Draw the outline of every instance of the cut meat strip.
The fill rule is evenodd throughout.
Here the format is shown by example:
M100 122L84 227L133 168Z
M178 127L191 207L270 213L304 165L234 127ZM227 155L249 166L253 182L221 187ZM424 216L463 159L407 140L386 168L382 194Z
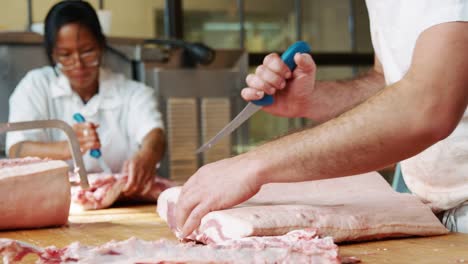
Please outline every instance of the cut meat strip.
M338 248L330 238L319 239L313 230L292 231L284 236L272 237L265 239L256 237L234 240L217 245L203 246L192 243L178 244L164 240L148 242L134 238L120 242L113 241L97 247L90 247L74 243L65 248L61 249L50 247L43 249L37 249L13 240L0 239L0 252L4 257L4 261L20 261L27 253L33 253L40 256L38 263L248 263L341 263L338 254Z
M217 243L231 239L236 239L252 236L273 236L282 235L294 229L315 228L320 236L331 236L336 242L377 239L391 237L440 235L448 233L428 207L412 195L396 193L378 173L368 173L355 176L317 181L294 183L282 183L268 184L262 187L259 193L245 203L230 209L211 212L202 219L200 227L189 238L206 244ZM174 210L180 191L181 187L174 187L163 192L159 197L157 210L161 218L167 221L170 228L175 232Z
M23 166L31 164L39 163L47 161L49 161L49 159L42 159L34 157L25 157L27 158L7 159L1 159L0 162L0 169L7 168L11 168Z
M80 186L72 186L72 207L87 210L91 210L107 208L117 201L121 195L126 183L128 179L127 175L117 174L96 173L94 174L89 174L88 179L90 183L90 189L83 190ZM155 177L151 184L150 190L145 195L137 195L127 198L141 201L156 202L161 192L170 187L176 186L170 180L159 177ZM71 174L70 178L74 180L78 180L77 174Z
M64 161L44 160L37 158L26 158L22 159L18 159L0 160L0 229L9 229L32 228L61 225L67 223L70 204L70 184L68 178L68 173L69 167Z

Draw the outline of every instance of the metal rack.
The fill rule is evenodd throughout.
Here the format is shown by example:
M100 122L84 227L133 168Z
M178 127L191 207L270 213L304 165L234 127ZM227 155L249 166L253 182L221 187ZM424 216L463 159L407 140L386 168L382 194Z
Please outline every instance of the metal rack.
M154 87L162 110L167 128L168 146L168 151L161 170L175 180L184 181L196 171L200 165L232 156L232 147L238 144L246 144L248 140L248 126L242 126L232 136L225 139L206 152L199 155L195 154L196 149L215 134L230 121L232 117L244 107L245 103L240 97L240 91L243 87L248 68L248 55L241 50L217 50L215 60L208 66L198 66L194 68L183 68L181 64L182 53L179 49L171 53L170 60L165 63L145 63L146 73L145 81L149 86Z

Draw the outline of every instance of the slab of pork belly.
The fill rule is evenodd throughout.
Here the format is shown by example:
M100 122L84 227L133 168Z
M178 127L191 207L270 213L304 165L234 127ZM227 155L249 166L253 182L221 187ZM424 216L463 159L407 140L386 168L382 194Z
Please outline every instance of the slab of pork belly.
M50 247L43 249L38 249L16 241L0 239L0 252L6 261L18 261L30 252L40 256L38 263L247 263L341 263L338 254L338 248L330 238L319 239L313 230L303 230L301 231L294 231L282 236L266 238L255 237L229 241L216 245L205 246L192 243L180 244L164 240L156 241L145 241L133 238L120 242L113 241L97 247L84 246L78 243L74 243L65 248L61 249Z
M80 186L72 186L72 205L73 209L88 210L93 210L107 208L109 207L121 197L124 188L128 180L128 176L119 173L115 174L97 173L92 173L87 176L90 183L90 189L83 190ZM132 199L140 201L156 202L161 192L170 187L175 186L173 182L158 176L156 176L150 183L150 190L144 194L138 194L131 197L126 197L126 199ZM77 176L71 173L70 178L77 180Z
M440 235L448 232L428 207L412 195L396 193L377 172L347 177L316 181L293 183L277 183L264 185L258 194L246 202L233 208L224 210L211 212L204 217L199 228L187 238L208 244L251 236L275 236L282 235L292 230L308 228L316 229L320 236L332 236L335 242L377 239L391 237ZM177 234L174 224L174 211L181 187L174 187L163 192L159 197L157 211L162 219L168 222L169 227Z
M21 159L10 159L0 160L0 230L7 229L37 228L41 227L62 225L66 223L68 218L70 203L70 185L68 177L68 172L69 168L66 162L53 160L44 160L37 158L23 158Z

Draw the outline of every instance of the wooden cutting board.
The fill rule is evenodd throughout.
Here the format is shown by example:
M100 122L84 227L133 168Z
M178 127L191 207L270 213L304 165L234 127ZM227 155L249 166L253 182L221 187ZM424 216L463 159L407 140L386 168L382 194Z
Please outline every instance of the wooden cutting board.
M155 205L128 206L85 212L77 212L71 213L68 226L63 227L32 230L24 230L0 232L0 238L9 238L19 240L43 247L52 245L63 247L76 241L89 245L97 245L105 243L111 240L124 240L133 236L147 240L155 240L162 239L177 240L165 223L160 219L155 211ZM433 237L397 239L362 243L344 244L340 245L340 252L342 256L356 256L364 263L468 263L468 234L449 234L449 235ZM33 257L27 259L24 263L33 263Z
M53 245L60 247L65 246L73 242L78 241L83 244L92 245L98 245L113 240L125 240L133 236L147 240L157 240L163 238L173 240L177 240L171 232L164 221L159 218L155 210L156 205L144 205L142 206L119 207L100 210L71 213L69 219L69 225L61 227L30 230L24 230L0 232L0 237L20 240L26 242L43 247Z
M427 264L458 263L468 263L468 234L461 234L453 233L448 235L432 237L397 239L360 243L356 243L344 245L340 245L340 255L347 256L353 256L361 259L362 263L423 263Z

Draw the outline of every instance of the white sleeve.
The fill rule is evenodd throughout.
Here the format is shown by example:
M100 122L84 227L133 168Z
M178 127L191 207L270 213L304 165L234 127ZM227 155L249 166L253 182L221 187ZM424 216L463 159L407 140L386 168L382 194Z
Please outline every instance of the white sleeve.
M47 94L43 86L48 84L45 79L41 80L39 72L29 73L23 78L15 89L9 100L9 122L16 122L48 119L48 101ZM11 132L7 133L6 142L6 153L8 153L11 146L22 141L48 141L48 137L46 131L42 129L36 130L28 130Z
M421 0L423 4L422 7L426 12L424 12L426 15L420 19L423 26L423 30L427 29L435 25L449 22L460 21L468 21L468 1L464 0L446 0L442 1L438 0L431 0L429 1L425 0Z
M134 138L138 144L141 144L145 136L153 129L158 128L164 129L164 127L161 114L158 109L158 105L154 90L142 84L139 84L137 89L131 94L129 111L128 116L128 134Z

